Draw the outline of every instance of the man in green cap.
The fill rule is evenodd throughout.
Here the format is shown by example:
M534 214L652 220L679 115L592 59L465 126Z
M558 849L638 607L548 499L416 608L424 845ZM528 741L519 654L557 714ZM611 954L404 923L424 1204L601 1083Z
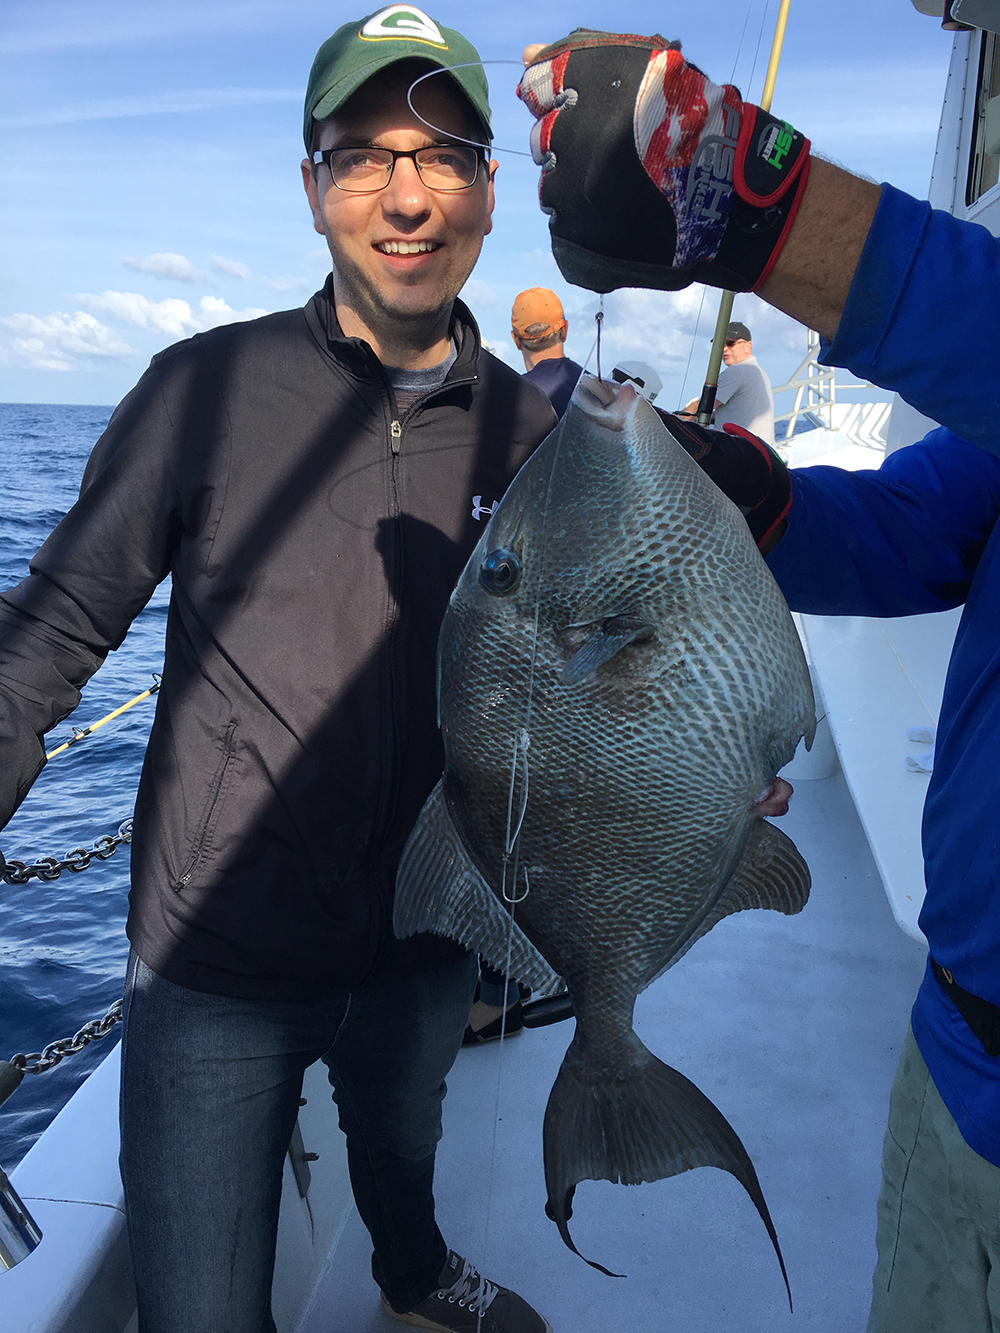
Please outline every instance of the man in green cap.
M395 873L405 841L444 764L435 708L435 642L449 594L497 499L556 419L544 396L483 350L473 318L457 298L490 227L493 193L487 85L473 47L411 5L394 4L339 29L317 54L306 99L304 182L315 225L330 244L332 275L306 307L211 331L162 352L113 416L88 465L79 501L42 547L27 579L0 599L0 827L7 821L43 765L42 735L77 705L80 690L168 572L173 580L163 679L135 811L122 1069L122 1164L141 1333L271 1333L270 1296L283 1161L294 1128L304 1068L324 1059L345 1133L355 1200L373 1239L373 1270L387 1314L419 1328L488 1333L552 1333L522 1298L488 1281L446 1245L435 1223L432 1181L445 1076L461 1045L476 977L476 958L437 936L396 941L391 928Z

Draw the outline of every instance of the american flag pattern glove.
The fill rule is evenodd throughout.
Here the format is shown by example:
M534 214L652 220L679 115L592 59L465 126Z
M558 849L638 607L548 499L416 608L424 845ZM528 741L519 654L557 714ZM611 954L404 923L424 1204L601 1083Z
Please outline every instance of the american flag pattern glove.
M531 137L533 158L542 168L539 200L550 217L553 253L565 278L600 293L626 285L676 290L696 281L737 290L754 290L766 280L791 227L808 177L808 140L790 126L742 99L733 85L716 85L682 56L679 44L661 38L580 30L541 51L522 77L518 93L537 119Z

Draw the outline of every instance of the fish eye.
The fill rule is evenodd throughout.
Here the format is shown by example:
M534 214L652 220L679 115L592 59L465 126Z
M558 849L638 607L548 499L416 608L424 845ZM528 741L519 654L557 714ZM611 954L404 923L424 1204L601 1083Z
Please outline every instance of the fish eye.
M482 563L480 570L480 581L483 587L492 594L503 595L511 592L517 585L520 579L521 569L520 561L516 554L508 550L498 549L488 553Z

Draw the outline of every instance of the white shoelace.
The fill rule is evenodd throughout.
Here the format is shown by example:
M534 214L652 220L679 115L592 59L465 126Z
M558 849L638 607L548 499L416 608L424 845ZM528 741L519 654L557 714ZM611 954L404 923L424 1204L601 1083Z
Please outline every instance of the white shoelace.
M439 1290L436 1294L437 1298L468 1307L472 1311L478 1314L485 1313L498 1293L499 1288L481 1276L468 1260L462 1259L463 1267L461 1274L450 1287Z

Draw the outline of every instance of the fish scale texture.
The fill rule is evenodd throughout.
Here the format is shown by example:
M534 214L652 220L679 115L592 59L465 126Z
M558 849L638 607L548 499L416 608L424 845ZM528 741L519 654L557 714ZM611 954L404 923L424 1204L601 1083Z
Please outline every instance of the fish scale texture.
M723 1165L745 1183L775 1239L749 1158L723 1116L679 1075L654 1059L631 1030L635 996L725 914L755 905L797 912L808 893L808 872L791 843L755 815L754 804L815 724L808 672L787 607L738 512L668 433L652 409L626 386L617 394L584 378L563 420L522 469L494 514L453 595L439 645L439 710L447 757L442 789L425 811L447 848L430 869L419 826L404 857L397 892L397 930L439 928L496 958L500 955L495 897L518 898L515 922L572 992L579 1026L546 1113L545 1142L550 1209L565 1239L569 1196L579 1178L652 1180L701 1164ZM487 568L497 561L518 573L513 586L492 580ZM465 866L450 879L440 868L451 862Z
M635 405L626 430L606 430L576 406L516 479L456 590L441 641L441 716L448 759L445 789L475 858L493 884L502 865L514 745L521 728L528 734L528 802L517 853L531 890L516 916L556 970L570 982L587 977L587 1000L621 1009L668 963L732 875L753 821L752 806L813 722L807 669L788 610L740 515L668 434L652 412ZM605 619L625 614L653 626L654 638L628 647L575 686L558 679L575 648ZM498 548L518 551L522 581L511 595L493 596L479 582L482 555Z

